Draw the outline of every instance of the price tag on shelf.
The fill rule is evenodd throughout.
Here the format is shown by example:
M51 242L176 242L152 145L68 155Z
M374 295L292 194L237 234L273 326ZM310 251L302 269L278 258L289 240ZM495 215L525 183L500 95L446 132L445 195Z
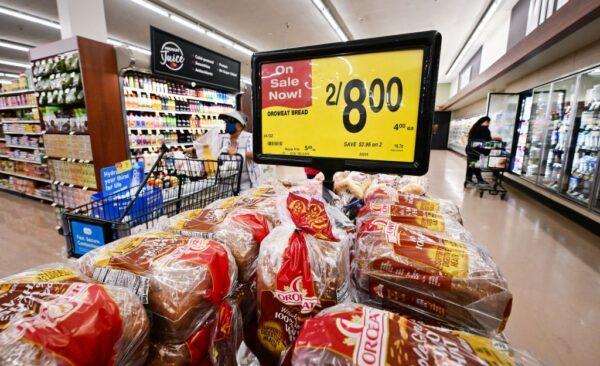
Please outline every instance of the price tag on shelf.
M253 60L253 74L255 85L261 85L253 104L258 116L255 121L255 157L257 162L312 166L333 170L346 168L370 171L389 171L408 174L423 174L427 171L440 38L437 32L422 33L348 42L342 45L318 46L292 50L288 56L282 51L258 53Z

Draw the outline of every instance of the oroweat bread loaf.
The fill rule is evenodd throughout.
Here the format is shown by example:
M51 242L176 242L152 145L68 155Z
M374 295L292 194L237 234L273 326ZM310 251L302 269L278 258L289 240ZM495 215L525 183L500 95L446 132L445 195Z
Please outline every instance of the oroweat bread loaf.
M282 224L275 228L262 242L259 254L257 276L258 308L258 341L274 359L278 359L293 342L304 320L322 309L342 301L347 297L349 281L349 249L351 242L350 237L346 232L335 227L327 213L324 203L316 199L301 196L290 193L278 202Z
M142 304L134 294L122 288L90 283L29 283L0 283L0 365L21 365L60 366L68 364L77 365L144 365L148 351L149 322Z
M345 366L363 365L392 366L415 365L424 366L480 366L505 365L536 366L542 364L529 355L512 347L504 342L460 331L454 331L422 324L394 313L366 306L347 303L325 309L311 319L307 319L295 343L291 359L291 365L306 366L328 365Z
M375 218L363 222L358 233L355 265L353 275L361 302L366 302L414 316L423 320L432 321L452 327L465 328L474 332L492 335L502 331L510 313L512 301L512 296L505 280L488 254L476 245L446 239L442 237L413 230L413 227L388 220Z
M165 232L152 232L123 238L91 251L79 259L79 265L82 272L100 282L128 287L140 297L152 314L152 335L154 341L182 342L188 338L195 328L212 308L228 295L234 287L237 279L237 268L233 257L227 246L209 239L193 238Z

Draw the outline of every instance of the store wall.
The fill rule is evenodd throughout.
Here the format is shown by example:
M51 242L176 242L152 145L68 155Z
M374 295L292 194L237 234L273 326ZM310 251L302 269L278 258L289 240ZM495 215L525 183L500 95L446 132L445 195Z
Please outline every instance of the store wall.
M546 66L536 70L536 72L530 74L519 78L506 86L505 92L520 92L548 82L586 68L596 65L600 63L600 41L596 41Z
M480 68L480 73L484 71L502 56L506 53L508 41L511 18L509 12L504 12L502 18L498 20L494 29L483 44L482 49Z
M451 119L453 120L462 118L466 118L474 116L481 115L486 112L487 104L487 97L477 101L469 105L462 108L458 109L452 111Z
M435 105L438 106L442 105L449 99L450 95L450 88L451 84L449 83L438 83L436 88Z

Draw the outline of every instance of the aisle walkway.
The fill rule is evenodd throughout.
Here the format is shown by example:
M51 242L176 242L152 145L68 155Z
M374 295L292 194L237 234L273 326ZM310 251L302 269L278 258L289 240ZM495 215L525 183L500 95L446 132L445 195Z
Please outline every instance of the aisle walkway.
M466 228L470 230L476 240L490 251L507 280L514 299L512 311L505 333L512 343L530 351L548 365L597 365L600 358L600 256L600 238L545 206L532 200L529 196L509 188L508 201L486 195L482 198L472 189L463 189L465 162L459 155L448 151L433 151L428 175L430 179L430 191L435 195L453 200L460 206Z
M600 357L600 241L598 237L533 200L529 196L510 190L507 202L485 195L482 200L472 189L464 190L462 185L465 166L464 160L453 152L433 151L430 169L430 191L435 195L453 200L460 205L465 224L479 243L489 249L507 280L514 297L513 310L505 333L513 344L531 351L548 365L595 365ZM64 239L56 234L53 211L50 206L0 192L0 277L23 269L64 258Z

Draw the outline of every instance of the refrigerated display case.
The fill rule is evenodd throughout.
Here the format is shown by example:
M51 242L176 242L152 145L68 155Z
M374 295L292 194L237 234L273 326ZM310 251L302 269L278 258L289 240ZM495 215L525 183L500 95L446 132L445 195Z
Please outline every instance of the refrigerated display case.
M549 117L546 125L545 140L543 146L539 184L555 191L560 191L562 187L563 176L568 155L570 136L572 130L573 116L572 109L576 94L577 80L577 76L573 76L553 83L548 115Z
M579 85L576 100L576 107L574 128L571 146L571 157L567 165L567 173L568 181L563 190L567 196L585 205L589 205L594 189L597 180L598 164L598 152L600 148L600 68L596 68L580 75ZM593 201L596 209L599 207L597 199Z
M524 178L535 183L539 175L542 151L545 137L547 122L548 103L550 97L551 83L534 89L533 94L531 112L528 122L528 128L525 146L522 171Z
M532 101L533 99L530 91L522 98L519 113L519 119L517 122L517 129L516 134L517 142L514 150L512 166L511 172L521 176L525 154L527 139L529 128L529 121L531 113Z
M513 139L515 127L515 123L518 111L519 95L518 93L488 93L487 110L487 116L489 116L491 120L489 128L492 136L501 138L506 144L507 153L511 155L512 151Z
M465 149L467 144L468 136L469 131L478 119L483 116L473 116L473 117L451 120L450 125L448 141L448 148L462 155L466 155Z

